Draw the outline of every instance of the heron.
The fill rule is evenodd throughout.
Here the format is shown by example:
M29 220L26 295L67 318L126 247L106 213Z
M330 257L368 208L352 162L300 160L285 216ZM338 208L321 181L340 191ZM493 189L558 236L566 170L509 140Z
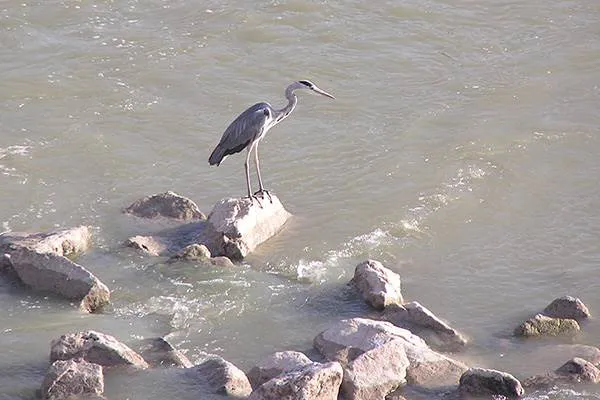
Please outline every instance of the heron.
M298 100L295 91L301 89L309 90L332 99L336 97L319 88L313 83L307 80L301 80L291 83L284 92L289 104L278 110L272 107L269 103L261 102L250 107L238 116L227 128L209 158L209 164L219 166L227 156L240 152L247 148L245 168L248 198L252 201L255 197L259 201L257 195L267 196L272 201L269 193L264 188L260 171L258 151L259 143L271 128L285 119L294 109ZM249 162L253 151L259 186L259 190L253 194L251 188Z

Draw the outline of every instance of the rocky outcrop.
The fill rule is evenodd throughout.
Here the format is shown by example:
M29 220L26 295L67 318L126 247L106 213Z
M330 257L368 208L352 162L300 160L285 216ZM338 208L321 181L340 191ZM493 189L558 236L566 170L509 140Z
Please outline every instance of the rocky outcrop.
M62 400L73 397L80 398L87 395L101 395L104 391L104 380L102 367L96 364L90 363L81 359L72 359L54 361L48 370L42 384L41 391L42 399L47 400Z
M312 363L312 361L303 353L295 351L285 351L272 354L260 360L247 374L252 386L256 388L271 379L282 374L302 367Z
M140 353L144 360L152 367L175 367L190 368L194 366L189 359L182 353L171 345L168 341L163 338L151 338L143 340L143 341L140 347Z
M124 344L120 342L113 337L96 331L87 331L76 333L63 335L51 343L50 360L52 363L56 360L66 360L76 358L82 358L89 362L101 365L105 367L124 366L129 366L140 369L148 368L148 364L141 356Z
M187 221L201 219L206 219L206 216L201 212L196 204L191 200L185 197L179 195L171 191L145 197L136 201L128 207L123 210L126 213L139 217L152 219L160 217L176 219L176 220Z
M148 236L135 236L128 239L126 245L138 249L155 256L172 256L178 253L190 245L204 245L213 256L208 260L211 264L222 266L227 263L217 257L224 256L232 260L242 259L259 245L280 231L284 224L292 216L285 209L277 197L271 194L271 201L265 199L252 201L246 198L236 199L230 198L222 200L215 205L207 221L201 221L190 223ZM199 248L190 246L191 257Z
M520 382L513 376L507 373L491 369L475 368L471 368L463 374L460 378L458 391L462 394L481 396L504 396L510 398L519 397L524 394L524 390Z
M301 369L289 372L271 379L260 386L248 396L248 400L281 400L285 399L292 400L337 400L343 373L341 365L336 362L324 363L326 364L314 363L307 365Z
M539 389L543 389L562 384L569 385L581 383L590 384L595 384L600 383L600 370L592 363L581 358L573 358L559 368L555 371L542 375L533 376L524 380L522 385L526 388Z
M291 216L285 209L276 195L269 195L270 201L266 199L258 200L251 200L247 198L229 198L219 201L214 207L208 218L209 222L216 232L222 234L223 246L223 252L216 255L224 255L234 260L242 259L259 245L279 232Z
M545 316L541 314L537 314L517 327L513 333L517 336L527 337L544 336L550 336L573 335L580 331L580 327L576 320L571 319L553 318Z
M217 356L213 356L206 359L201 363L185 370L186 376L193 379L197 382L202 384L209 392L217 394L226 395L233 398L245 398L251 393L252 389L249 381L244 372L231 363Z
M436 387L457 384L460 376L468 368L461 363L434 351L420 338L409 331L395 326L389 322L372 320L363 318L354 318L340 321L316 336L313 342L316 349L328 360L337 361L346 366L362 354L374 349L392 340L400 340L403 344L405 354L409 362L406 372L406 379L409 384L427 387ZM400 346L395 347L399 352Z
M563 296L552 301L543 311L544 315L554 318L571 319L581 321L590 318L591 314L585 304L578 298L570 296Z
M400 276L396 273L385 267L380 262L373 260L368 260L356 266L354 276L349 284L354 285L364 300L373 307L380 310L391 304L402 304L403 300L401 292L401 283Z
M344 370L342 389L346 400L384 400L386 396L400 386L406 384L406 374L409 363L405 350L405 343L401 340L393 339L383 344L363 353L347 364Z
M445 322L434 315L431 311L415 301L401 305L391 305L386 307L383 318L397 326L408 330L424 339L428 345L442 351L457 351L461 349L466 345L467 341L465 337Z
M110 291L102 282L84 267L70 260L67 256L73 256L84 251L89 247L90 233L88 227L82 226L74 228L45 233L27 234L13 234L0 236L0 249L5 255L4 260L10 264L10 268L24 284L38 291L52 293L71 300L79 301L81 309L88 312L96 312L109 303Z

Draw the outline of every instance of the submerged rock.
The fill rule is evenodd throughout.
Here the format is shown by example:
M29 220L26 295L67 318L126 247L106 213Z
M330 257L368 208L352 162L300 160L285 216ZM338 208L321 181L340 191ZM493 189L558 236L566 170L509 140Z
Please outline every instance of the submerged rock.
M89 312L96 312L109 303L110 291L101 281L85 268L65 256L71 256L84 251L89 247L90 235L89 229L84 226L46 233L26 234L9 234L0 236L0 250L6 254L4 261L10 263L10 268L24 284L38 291L50 292L68 299L80 301L80 309Z
M185 370L185 374L190 377L199 382L212 393L225 395L235 398L245 398L251 393L252 389L249 381L244 372L231 363L218 356L214 356L204 360L199 364Z
M523 396L524 390L519 380L507 373L491 369L477 368L471 368L460 377L459 388L459 393L480 396L503 396L511 398Z
M189 261L208 261L211 257L211 253L209 249L205 245L201 244L194 243L185 247L172 257L171 257L170 261L182 260Z
M424 339L429 345L442 351L456 351L461 349L466 345L467 341L464 336L436 316L429 310L416 301L400 305L391 305L384 310L384 319L399 327L407 329Z
M82 358L89 362L101 365L106 367L121 366L131 366L140 369L148 368L148 364L141 356L124 344L120 342L112 336L98 332L89 330L91 331L80 332L72 334L66 334L51 342L50 361L52 362L56 360L66 360L76 358Z
M468 369L464 364L432 350L421 338L407 330L395 326L388 322L378 321L362 318L353 318L338 322L316 336L313 343L316 349L328 360L337 361L346 366L362 354L374 349L392 340L400 340L403 344L404 351L409 363L406 372L407 383L425 387L436 387L450 385L456 385L461 374ZM397 345L395 349L399 351L401 347Z
M579 383L592 384L600 383L600 370L593 363L577 357L570 360L555 371L542 375L533 376L523 381L523 386L535 389L541 389L555 386L561 384L566 384L570 385Z
M134 215L138 217L154 219L159 217L170 218L183 221L202 219L206 219L206 216L201 212L196 204L191 200L185 197L179 195L171 191L166 192L145 197L136 201L128 207L123 210L126 213Z
M42 400L61 400L71 398L89 398L93 398L93 395L101 395L104 391L104 379L101 365L93 364L81 359L72 359L70 360L56 360L50 367L47 372L41 387Z
M570 296L564 296L554 300L545 308L543 312L546 316L554 318L573 319L579 321L587 319L591 317L591 315L588 309L580 299Z
M228 268L234 267L235 265L228 257L224 256L219 256L215 257L211 257L208 261L210 264L217 267Z
M341 365L336 362L324 363L326 364L314 363L308 364L300 369L292 371L276 377L264 383L251 393L247 400L337 400L340 386L342 381L343 371Z
M284 373L294 370L312 363L312 361L303 353L295 351L285 351L281 352L277 352L262 359L249 371L247 375L253 387L257 387L271 379Z
M151 338L143 340L140 351L141 355L146 362L153 367L175 367L190 368L194 366L185 355L175 348L164 338Z
M571 319L553 318L545 316L541 314L537 314L517 327L514 332L515 336L531 337L536 336L550 336L573 335L580 331L580 327L576 320Z
M402 304L403 300L401 292L401 283L400 276L396 273L385 267L380 262L373 260L368 260L356 266L354 276L350 283L355 286L364 300L373 307L380 310L391 304Z

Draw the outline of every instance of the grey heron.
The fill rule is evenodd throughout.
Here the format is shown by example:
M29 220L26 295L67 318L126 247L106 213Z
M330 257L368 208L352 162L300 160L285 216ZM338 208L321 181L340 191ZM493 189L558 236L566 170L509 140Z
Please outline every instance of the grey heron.
M307 80L301 80L292 83L285 89L285 95L288 100L288 104L280 110L275 109L269 104L265 102L258 103L250 107L237 117L227 128L209 158L209 165L219 165L229 155L240 152L244 149L248 150L245 163L245 168L248 196L251 200L258 194L271 196L264 188L259 167L258 145L261 140L271 128L286 118L294 109L297 103L297 98L294 91L300 89L306 89L333 99L336 97L319 88L313 83ZM259 186L259 190L253 195L251 189L249 165L251 154L254 150L255 162Z

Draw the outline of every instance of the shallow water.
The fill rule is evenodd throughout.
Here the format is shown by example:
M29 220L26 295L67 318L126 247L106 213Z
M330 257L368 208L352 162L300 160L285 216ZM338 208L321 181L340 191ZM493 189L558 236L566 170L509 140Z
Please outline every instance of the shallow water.
M91 328L109 333L128 343L142 337L170 334L174 343L194 361L211 351L246 369L260 356L282 349L309 350L314 336L334 320L370 312L346 287L356 264L367 258L379 259L402 276L405 299L419 301L470 337L470 346L459 357L473 365L502 369L522 377L559 367L548 356L531 356L545 342L518 342L509 336L515 325L559 296L570 294L581 298L595 314L599 311L600 217L599 161L600 2L419 1L385 2L251 2L119 1L93 3L70 1L20 2L0 2L0 70L2 74L0 133L1 231L36 231L87 224L93 227L94 249L78 259L112 289L113 308L103 315L80 315L70 303L21 290L0 279L0 400L33 398L45 372L50 340L67 332ZM263 100L281 108L285 86L296 79L309 79L336 96L335 101L301 92L295 114L271 131L261 146L263 180L295 216L286 229L233 270L208 270L189 263L170 265L121 247L126 237L157 228L123 215L120 210L141 196L171 190L194 199L206 214L218 199L245 194L243 155L232 156L218 168L209 168L206 158L231 120L251 104ZM139 377L106 376L107 396L112 399L164 399L164 380L157 372ZM600 398L599 388L533 394L536 399ZM592 319L573 342L596 345L600 324ZM196 391L181 389L173 398L192 398Z

